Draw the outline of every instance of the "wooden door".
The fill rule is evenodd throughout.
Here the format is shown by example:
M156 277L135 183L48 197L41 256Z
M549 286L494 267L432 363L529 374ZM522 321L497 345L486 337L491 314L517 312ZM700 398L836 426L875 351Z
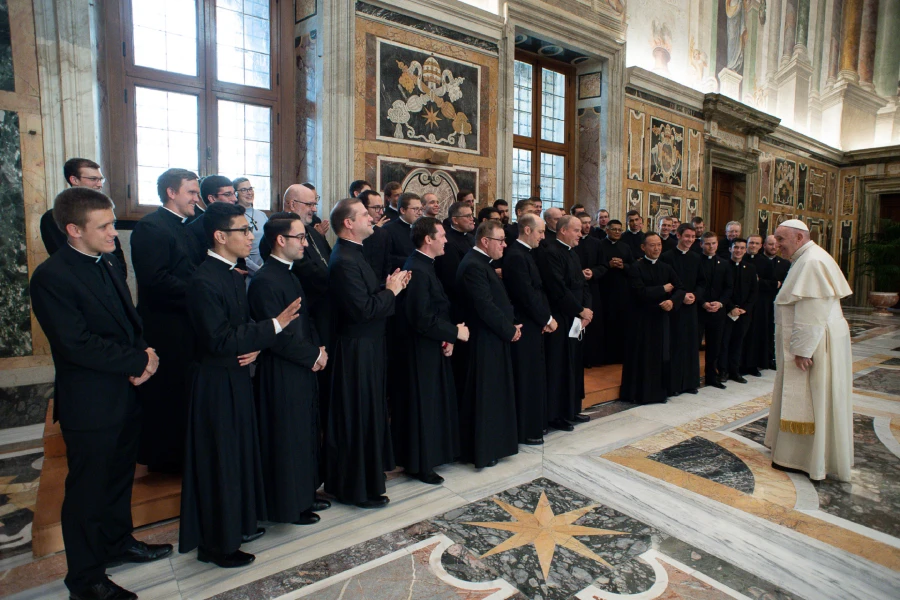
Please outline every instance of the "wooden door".
M717 233L720 237L724 237L726 224L731 221L734 209L734 177L729 173L714 168L712 180L712 198L709 230Z
M900 222L900 193L893 193L891 194L882 194L880 197L880 219L889 219L896 222Z

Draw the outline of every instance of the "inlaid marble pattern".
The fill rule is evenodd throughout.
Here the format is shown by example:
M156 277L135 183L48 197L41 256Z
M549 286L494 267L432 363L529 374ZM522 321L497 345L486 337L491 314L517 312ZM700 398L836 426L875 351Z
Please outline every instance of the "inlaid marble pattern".
M900 372L894 370L884 369L876 369L870 373L858 376L853 383L854 387L900 396Z
M43 451L16 452L0 456L0 561L31 552L31 529L43 456Z
M719 445L701 437L695 437L648 456L651 459L725 485L748 494L753 494L755 483L753 475L749 468L735 455Z
M0 0L0 90L12 92L15 88L14 67L13 63L10 20L8 4L7 0Z
M0 387L0 422L4 428L8 428L39 424L44 422L47 409L48 402L53 393L53 382L9 387Z

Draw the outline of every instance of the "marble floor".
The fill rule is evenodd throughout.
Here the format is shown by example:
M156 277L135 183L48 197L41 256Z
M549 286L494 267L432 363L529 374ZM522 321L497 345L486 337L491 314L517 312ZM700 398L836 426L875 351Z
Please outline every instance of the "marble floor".
M762 446L774 374L771 370L743 385L730 383L727 390L703 388L698 395L682 395L663 405L637 406L615 401L592 408L590 422L577 426L573 433L552 432L542 447L521 447L519 454L483 471L459 463L438 469L445 479L443 486L428 486L396 472L389 475L390 506L374 512L335 504L315 526L269 525L267 535L245 547L258 558L248 569L223 570L198 562L193 552L148 565L118 567L109 571L114 580L144 598L314 599L617 599L896 599L900 591L900 319L848 313L853 333L855 463L851 482L811 482L804 476L772 470L769 450ZM26 541L40 452L0 455L0 594L23 599L65 598L63 554L31 562ZM177 541L177 522L139 532L152 541Z

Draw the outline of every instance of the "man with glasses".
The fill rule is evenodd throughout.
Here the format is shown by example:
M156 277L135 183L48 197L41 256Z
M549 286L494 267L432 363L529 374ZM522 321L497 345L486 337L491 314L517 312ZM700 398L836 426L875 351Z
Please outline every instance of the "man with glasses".
M476 246L469 251L459 265L456 287L463 310L464 320L470 330L467 372L459 399L460 429L460 447L462 460L473 463L477 469L496 465L499 459L516 454L518 450L518 441L513 371L510 344L520 339L522 325L514 322L514 310L503 283L490 263L502 257L506 243L503 229L499 221L489 220L481 224L476 231ZM472 209L463 203L467 211Z
M451 317L454 322L461 322L462 314L458 299L455 292L456 284L456 275L459 265L463 258L475 244L473 232L475 228L474 215L471 208L460 202L455 202L450 207L448 211L451 226L446 230L447 242L444 254L436 258L435 265L436 271L447 295L451 302Z
M391 259L390 266L391 270L402 268L408 258L415 250L411 237L411 227L422 214L423 208L421 198L415 193L408 192L401 194L398 205L400 217L396 220L384 226L385 231L391 236Z
M384 225L390 221L384 216L385 205L380 195L375 190L365 190L358 197L368 211L373 221L373 233L363 241L363 252L364 256L380 281L385 279L390 272L390 262L391 240L390 234L385 231Z
M202 199L207 208L218 201L234 205L238 201L232 181L227 177L220 175L210 175L200 180L200 190ZM201 264L205 259L207 245L203 224L205 211L188 224L188 228L194 237L194 263ZM245 276L249 273L246 260L240 260L237 268L239 273ZM203 209L199 205L196 207Z
M623 360L627 320L621 316L628 313L630 302L630 287L627 277L627 270L634 261L630 247L621 240L623 233L623 223L618 220L609 220L606 230L607 237L601 240L602 263L609 268L604 277L604 284L601 289L602 295L604 341L601 360L603 364L621 364Z
M69 187L87 187L101 192L105 179L101 172L100 165L88 159L80 158L74 158L66 161L64 168L64 176ZM67 243L66 235L56 224L53 217L53 209L48 209L40 219L40 231L42 240L48 255L52 255L61 247ZM111 252L118 260L117 266L122 270L123 276L127 277L127 265L118 236L115 240L115 249Z
M254 207L255 192L250 181L245 177L236 178L232 183L237 199L237 203L245 209L245 215L254 234L253 248L250 255L246 260L250 275L253 276L263 264L263 260L260 254L259 245L263 238L263 230L268 219L265 212Z
M265 532L256 522L266 518L264 480L262 475L253 386L249 365L255 361L260 351L274 346L285 328L299 316L301 298L295 297L274 317L252 323L243 277L236 272L237 259L249 256L254 236L240 206L225 201L209 204L203 223L208 246L207 257L194 273L187 292L187 310L198 344L198 357L192 373L184 475L182 485L179 551L184 554L198 547L197 559L227 569L251 564L256 557L240 550L241 545L260 538Z
M515 208L516 219L517 221L522 218L525 214L533 214L539 217L539 213L534 213L533 210L535 205L532 199L526 199L524 200L520 200L516 203ZM509 244L517 238L519 233L519 228L516 223L509 223L508 225L504 225L504 231ZM539 219L544 229L545 227L542 219Z

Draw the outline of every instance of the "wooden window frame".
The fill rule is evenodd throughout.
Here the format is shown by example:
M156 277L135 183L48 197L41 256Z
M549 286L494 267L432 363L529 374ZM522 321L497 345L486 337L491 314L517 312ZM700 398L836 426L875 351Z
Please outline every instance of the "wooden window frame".
M104 2L103 16L106 27L106 50L104 55L107 97L103 111L107 163L104 167L111 197L117 201L116 215L121 220L136 220L155 210L156 206L138 204L138 195L135 87L146 87L163 91L192 94L198 96L198 175L202 177L218 172L218 99L271 107L271 207L268 213L281 209L280 191L293 182L295 156L294 131L294 91L295 71L292 48L293 3L276 0L270 1L270 88L266 89L216 80L216 0L197 0L197 76L191 76L134 65L134 56L131 0L117 0ZM243 177L244 173L226 173L228 177Z
M576 71L571 65L517 49L514 60L532 65L532 136L513 135L513 147L530 151L532 157L531 188L532 196L542 197L540 191L540 156L542 152L564 156L565 164L565 175L563 205L564 209L574 203L575 151L575 138L576 104L575 97ZM542 71L543 67L561 73L566 77L565 128L565 142L561 143L552 142L541 139L542 93Z

